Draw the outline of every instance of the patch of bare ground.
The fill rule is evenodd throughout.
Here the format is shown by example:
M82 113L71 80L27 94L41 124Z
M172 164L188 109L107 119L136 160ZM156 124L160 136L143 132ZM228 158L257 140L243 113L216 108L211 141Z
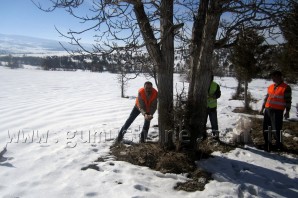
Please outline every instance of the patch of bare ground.
M282 151L278 151L278 152L291 154L295 156L298 156L298 122L294 121L284 120L283 125L283 145L284 147ZM259 149L264 149L263 127L263 118L259 118L255 116L256 117L250 117L250 120L251 118L253 124L252 129L252 133L251 133L254 146ZM232 112L238 113L242 113L252 115L258 115L259 113L260 112L251 109L247 110L243 108L237 108ZM276 151L276 147L272 147L272 151ZM273 145L274 143L275 139L273 137Z
M284 146L283 150L278 152L284 153L291 154L297 157L298 155L298 122L284 121L283 124L283 146ZM255 118L251 118L253 123L254 123L252 130L252 136L253 142L256 147L260 149L264 149L264 140L262 131L263 119L258 118L254 117ZM272 151L276 151L276 150L273 146ZM273 144L274 142L274 137L273 139Z
M259 112L250 108L248 109L246 109L242 107L238 107L234 109L233 112L236 113L242 113L252 115L258 115L259 113Z
M215 151L228 152L238 147L242 147L244 145L232 145L209 137L206 139L199 143L197 149L196 153L190 151L190 149L184 148L180 151L170 151L162 148L156 143L150 142L139 144L133 144L129 145L121 143L111 147L111 154L116 157L117 160L124 161L141 166L145 166L163 173L174 173L179 174L183 173L188 175L189 181L182 183L181 182L177 183L174 189L192 192L193 191L202 191L207 183L212 179L211 173L204 171L196 166L195 161L212 157L211 153ZM285 121L283 126L284 134L284 150L279 152L292 154L298 156L298 122L293 122ZM263 119L252 116L251 118L253 123L252 132L253 145L262 150L262 145L264 144L262 130L262 125ZM257 115L258 111L250 110L247 111L242 108L238 108L233 112L253 115Z
M111 151L114 156L116 156L116 160L125 161L136 165L145 166L163 173L177 173L175 174L187 173L189 180L183 183L179 182L173 189L180 190L190 191L204 190L204 186L212 179L211 174L205 171L200 169L196 166L195 161L198 160L211 157L211 153L215 150L226 152L231 150L235 148L228 145L218 141L211 138L208 138L202 142L198 148L198 152L194 154L194 153L188 150L184 150L179 152L175 151L170 151L163 149L156 143L148 143L127 145L122 143L111 147Z

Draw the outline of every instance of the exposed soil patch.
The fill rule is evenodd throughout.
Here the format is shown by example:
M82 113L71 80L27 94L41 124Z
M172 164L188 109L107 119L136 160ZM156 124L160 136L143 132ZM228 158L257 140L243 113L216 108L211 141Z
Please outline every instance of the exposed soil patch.
M236 113L243 113L253 115L257 115L260 113L258 111L251 109L247 109L247 110L243 107L238 107L234 109L233 112Z
M156 143L148 143L128 145L123 144L119 144L113 147L111 147L111 151L114 156L116 156L117 160L126 161L133 164L142 166L146 166L152 169L159 171L163 173L174 173L178 174L183 173L187 173L190 180L184 183L178 183L174 188L178 190L192 191L203 190L206 183L207 183L212 179L211 174L207 172L197 168L194 162L195 160L199 160L203 158L208 158L213 151L218 150L225 152L229 151L235 148L235 147L226 144L218 141L211 138L208 138L201 143L196 154L186 150L182 151L184 152L168 151L163 149Z
M127 145L122 143L112 147L111 148L112 155L116 157L117 160L126 161L136 165L145 166L163 173L174 173L178 174L183 173L187 173L189 180L184 183L179 183L174 187L176 190L195 191L199 190L202 191L207 183L212 179L211 175L212 174L200 169L195 165L194 161L205 159L211 157L211 153L215 151L228 152L238 147L242 147L244 145L233 145L222 142L211 137L199 143L196 153L191 152L187 149L182 150L181 152L164 150L156 143L148 143ZM283 137L284 146L284 150L279 152L292 154L298 156L298 122L285 121L283 127L284 133ZM263 120L262 118L252 117L253 126L251 135L253 141L253 145L262 150L264 145L262 130L262 124ZM259 111L250 110L246 111L242 108L238 108L233 111L239 113L243 113L253 115L257 115ZM98 161L102 161L104 159L98 159Z
M282 151L279 151L279 152L292 154L298 156L298 122L296 121L289 121L287 120L283 122L283 143L284 147ZM253 124L252 129L252 134L251 132L253 142L255 147L259 149L264 149L264 145L263 130L263 118L251 117L250 119L251 119ZM243 108L237 108L232 112L238 113L242 113L252 115L258 115L259 113L260 112L251 109L247 110ZM272 151L276 151L276 149L273 145ZM273 139L273 144L275 143L274 137Z
M195 165L189 156L185 153L176 152L172 151L167 151L163 149L156 143L151 143L135 144L127 146L126 144L120 144L111 148L112 154L116 156L117 160L126 161L136 165L146 166L152 169L157 170L163 173L184 173L194 171Z
M298 122L284 121L283 124L283 143L284 147L283 151L280 152L285 153L294 154L292 155L298 156ZM263 149L264 142L262 130L263 119L261 119L254 117L256 118L251 118L253 123L254 123L252 130L252 136L253 142L256 147L260 149ZM273 151L275 151L275 149L273 146ZM274 142L274 137L273 140Z

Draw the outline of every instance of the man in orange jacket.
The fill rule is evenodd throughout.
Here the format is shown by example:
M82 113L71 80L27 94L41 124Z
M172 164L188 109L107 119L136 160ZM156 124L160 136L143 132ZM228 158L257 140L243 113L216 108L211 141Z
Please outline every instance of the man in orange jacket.
M271 126L273 133L275 137L277 149L282 149L281 131L283 123L283 116L287 119L289 118L289 114L291 106L291 98L292 100L291 91L291 87L283 82L282 73L279 71L273 71L270 75L274 83L268 87L268 91L261 109L259 114L264 114L263 127L263 133L265 144L265 149L268 149L271 143L268 139L268 127ZM282 113L286 110L285 114Z
M145 81L144 87L139 89L138 93L138 97L136 98L136 102L134 107L129 117L121 129L116 140L117 143L121 142L127 130L132 123L140 113L144 116L144 123L143 128L141 134L140 142L142 143L145 142L147 135L149 129L150 123L157 108L157 100L158 94L157 90L153 88L153 86L151 82L147 81L146 83Z

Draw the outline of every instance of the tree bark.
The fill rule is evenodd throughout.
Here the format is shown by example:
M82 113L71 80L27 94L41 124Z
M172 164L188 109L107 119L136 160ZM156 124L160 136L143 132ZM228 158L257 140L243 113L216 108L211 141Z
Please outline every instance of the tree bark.
M242 84L240 80L238 80L238 82L236 92L236 96L237 98L240 97L242 86Z
M168 137L170 131L173 130L173 83L174 61L174 44L173 21L173 0L163 0L161 4L161 17L160 21L161 25L161 47L162 61L158 68L158 80L159 102L159 106L158 111L159 115L158 119L159 125L159 130L160 146L171 146L171 138Z
M196 65L191 65L193 75L191 76L190 87L193 87L188 94L189 96L188 110L189 128L191 135L191 143L195 151L197 148L197 138L202 137L206 134L207 104L207 98L208 90L210 83L212 72L212 56L214 48L215 40L219 24L221 13L221 7L222 5L219 0L210 0L208 1L200 1L200 8L200 9L204 9L202 7L207 10L205 13L205 21L202 27L198 27L200 26L194 27L197 31L202 31L202 36L199 42L200 46L193 51L193 59L198 59L197 65L195 62L191 62ZM203 2L204 6L201 5Z
M150 55L153 59L154 64L157 66L158 74L158 96L159 94L158 108L159 138L159 142L162 147L166 147L168 143L167 133L173 129L173 85L174 51L174 44L173 21L173 0L163 0L160 7L161 15L160 21L161 31L161 43L159 44L154 36L153 31L150 25L149 20L144 10L144 5L140 3L134 5L134 10L136 14L137 19L140 24L142 35L145 41L147 50Z
M245 110L249 110L249 106L248 93L248 84L247 80L245 80L244 85L244 101L245 105L243 106L245 106Z
M203 34L203 30L201 28L203 27L206 20L208 6L209 0L201 0L200 3L198 12L198 16L195 18L192 31L192 42L190 48L190 82L188 92L188 98L192 98L196 77L197 68L199 56L201 48L202 38Z

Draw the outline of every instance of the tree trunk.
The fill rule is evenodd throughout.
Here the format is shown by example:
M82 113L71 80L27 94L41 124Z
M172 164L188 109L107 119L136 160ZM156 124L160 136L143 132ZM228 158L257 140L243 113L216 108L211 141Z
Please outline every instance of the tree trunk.
M247 80L245 80L244 85L244 96L245 110L249 110L249 106L248 93L248 84Z
M170 144L171 138L169 138L170 133L173 129L173 77L168 74L167 71L168 68L164 66L159 69L160 71L158 75L158 82L159 80L158 87L158 91L159 99L158 110L159 138L160 146L165 147L170 146L167 144Z
M147 50L153 60L153 63L157 66L158 74L157 72L158 78L158 111L159 137L160 145L163 147L167 146L168 143L167 132L173 129L173 79L174 57L174 44L173 21L173 0L162 0L160 9L161 13L160 23L161 29L161 41L162 42L158 43L155 37L148 18L144 10L144 5L140 2L134 4L134 10L141 29L142 35L145 41Z
M200 3L205 3L204 5L207 10L205 18L205 23L200 27L193 27L196 28L200 28L196 31L202 31L202 37L200 42L200 46L193 52L194 59L198 58L198 62L197 65L191 65L193 75L191 76L190 87L194 87L189 93L188 117L189 121L189 127L191 135L191 143L195 151L197 148L197 138L206 135L207 102L207 98L208 90L210 83L212 71L212 56L217 32L221 14L221 5L220 1L216 0L210 1L200 1Z
M204 25L206 19L207 13L208 4L209 0L201 0L200 3L198 12L198 16L195 18L193 27L192 32L192 42L190 48L190 82L188 92L188 98L192 98L196 77L197 68L200 51L202 49L201 47L203 32L203 30L201 29Z
M159 106L158 111L159 115L158 119L159 127L159 137L160 145L164 147L171 146L171 138L168 138L169 132L173 130L173 83L174 61L174 34L172 29L173 25L173 0L163 0L161 6L161 20L160 18L161 26L161 46L162 62L158 68L158 76Z
M239 98L241 93L242 84L240 80L238 80L238 82L236 91L235 95L236 93L235 97L236 95L236 98Z
M125 87L124 83L124 79L122 73L121 76L121 97L124 98L125 97L124 92Z

